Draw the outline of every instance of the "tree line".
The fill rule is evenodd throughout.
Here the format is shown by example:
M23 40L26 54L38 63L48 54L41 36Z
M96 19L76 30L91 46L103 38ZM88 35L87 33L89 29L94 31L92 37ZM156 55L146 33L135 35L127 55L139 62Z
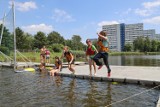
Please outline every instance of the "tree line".
M59 33L55 31L50 32L49 34L45 34L45 33L40 31L38 32L34 35L27 33L26 33L21 29L18 26L15 30L16 34L16 45L18 50L23 51L29 51L38 50L44 46L45 46L50 50L56 52L61 52L63 47L66 45L73 50L79 50L84 51L86 46L82 42L82 40L80 36L78 35L73 35L71 39L64 39L64 37ZM8 50L13 49L13 34L10 33L8 29L4 28L3 34L2 45L0 46L0 50L3 51L4 51ZM0 32L1 30L2 26L1 24L0 28Z
M132 51L147 52L160 52L160 41L158 40L153 39L149 39L149 37L145 37L142 36L138 37L133 41L133 44L126 44L124 48L124 51Z
M37 51L45 45L50 51L59 52L61 52L63 47L66 45L67 46L71 49L74 50L82 51L86 50L86 45L82 43L82 39L80 35L73 35L71 39L66 39L59 33L55 31L50 32L49 34L45 34L45 33L40 31L38 32L34 35L27 33L26 33L21 29L18 27L15 29L16 33L16 45L18 50L23 51L33 51L33 50ZM125 44L123 52L124 51L129 51L150 52L160 52L160 41L158 40L152 40L148 38L150 37L146 37L140 36L142 37L139 37L133 41L133 44ZM8 29L4 27L3 35L2 44L0 47L0 51L4 52L5 53L9 52L9 50L13 50L14 43L13 40L13 36ZM93 41L93 45L94 45L98 48L96 41ZM1 24L0 27L0 31L1 33L2 26Z

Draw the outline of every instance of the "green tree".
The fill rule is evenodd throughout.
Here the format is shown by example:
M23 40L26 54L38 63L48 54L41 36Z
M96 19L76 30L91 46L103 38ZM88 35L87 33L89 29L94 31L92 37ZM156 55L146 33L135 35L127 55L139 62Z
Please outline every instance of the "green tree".
M133 43L133 47L134 51L138 51L136 50L143 52L144 50L144 37L136 37L138 38L134 40Z
M160 41L158 41L157 44L157 52L160 52Z
M72 39L72 43L71 48L74 50L84 50L85 49L85 45L80 41L82 40L80 36L78 35L73 35Z
M17 27L15 31L16 31L16 43L17 49L24 49L25 48L26 36L25 36L23 31L18 27Z
M48 43L47 38L45 35L46 34L40 31L38 32L37 33L34 37L34 48L36 48L40 49L41 48L45 45L47 45L47 41Z
M11 35L11 34L7 28L5 26L4 28L2 38L1 45L2 47L6 47L7 48L11 51L12 50L13 52L14 43L13 39L13 35ZM0 33L2 29L2 25L0 25Z
M127 52L132 50L132 45L130 44L125 44L124 48L124 52L125 50Z
M154 40L152 40L151 43L151 50L152 52L156 52L157 50L158 45L158 41Z
M63 37L57 32L53 31L54 32L49 33L47 37L47 39L49 43L48 44L50 45L55 44L59 43L57 44L61 44L65 45L65 41Z
M144 40L144 47L142 51L145 52L150 52L151 48L151 43L149 37L146 37Z
M73 41L68 39L66 40L65 41L65 45L69 47L72 47Z
M33 50L34 46L33 48L34 43L33 45L34 39L34 37L30 34L26 33L25 35L24 33L26 40L24 42L24 49L29 50Z
M50 46L53 51L56 52L61 52L62 51L64 46L61 44L53 44Z

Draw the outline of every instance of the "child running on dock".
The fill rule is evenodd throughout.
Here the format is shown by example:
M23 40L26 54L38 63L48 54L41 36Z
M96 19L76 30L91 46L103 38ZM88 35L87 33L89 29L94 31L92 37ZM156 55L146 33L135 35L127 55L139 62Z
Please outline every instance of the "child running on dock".
M106 32L102 31L99 33L97 33L98 37L98 42L97 43L99 47L99 51L98 54L95 55L93 59L99 67L97 68L100 69L101 69L103 65L101 64L103 63L98 60L101 58L103 58L104 63L106 66L108 70L108 75L106 76L110 77L111 73L111 71L108 61L108 56L109 46L109 42L108 38L106 34Z
M75 59L74 58L73 54L72 54L70 50L69 52L68 46L64 46L63 52L61 58L61 60L64 56L65 57L68 63L68 69L74 74L75 73L75 69L73 67Z
M59 57L56 56L55 59L55 66L50 72L49 70L50 76L55 76L55 74L61 71L62 67L62 63Z
M96 63L91 59L95 56L96 52L97 54L98 52L95 46L91 44L93 43L88 39L86 41L87 47L86 51L86 55L89 65L90 72L90 76L92 76L92 64L94 68L94 77L96 74ZM88 58L89 56L89 60Z

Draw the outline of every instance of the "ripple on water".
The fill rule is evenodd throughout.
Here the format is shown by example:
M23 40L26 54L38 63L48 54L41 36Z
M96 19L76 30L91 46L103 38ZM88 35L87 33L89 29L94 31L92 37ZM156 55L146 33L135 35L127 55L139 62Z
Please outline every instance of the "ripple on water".
M145 90L151 88L138 85L126 84L128 85L122 84L113 84L109 82L97 82L89 80L77 79L70 78L64 77L50 77L47 73L41 74L39 72L31 73L30 72L26 73L15 73L10 69L4 69L0 71L0 92L1 90L0 97L0 103L2 107L5 106L19 106L34 107L36 106L41 107L45 106L62 107L97 107L103 107L110 104L111 103L118 101L130 96L141 92ZM156 102L160 93L159 89L156 89L137 96L117 104L109 107L153 107L157 104L154 102Z

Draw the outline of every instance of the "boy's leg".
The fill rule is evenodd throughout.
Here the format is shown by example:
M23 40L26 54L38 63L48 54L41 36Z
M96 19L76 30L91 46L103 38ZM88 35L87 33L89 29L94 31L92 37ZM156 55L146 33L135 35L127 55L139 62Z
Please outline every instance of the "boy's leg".
M108 61L108 53L103 53L103 59L104 63L106 66L108 70L108 77L110 77L110 73L111 71Z
M68 68L74 75L75 71L72 66L74 64L70 64L69 63Z
M98 60L103 57L101 53L97 53L93 58L93 59L96 64L96 65L101 66L102 66L102 63Z

